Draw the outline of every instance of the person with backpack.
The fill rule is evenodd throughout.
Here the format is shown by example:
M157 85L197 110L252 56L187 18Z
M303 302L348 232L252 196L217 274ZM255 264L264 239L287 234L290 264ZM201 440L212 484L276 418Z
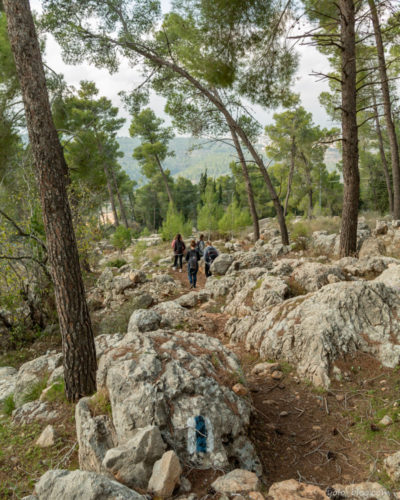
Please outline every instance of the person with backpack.
M175 238L172 243L172 247L174 252L174 264L173 269L176 270L178 266L178 262L179 264L179 272L182 272L182 264L184 252L186 248L183 240L181 234L177 234Z
M199 238L199 240L197 243L197 247L200 255L202 258L204 254L205 246L204 236L202 233Z
M191 287L189 288L196 288L197 280L197 274L199 267L199 262L201 257L198 249L195 240L192 239L189 251L186 253L186 257L188 272L188 276Z
M205 269L205 273L206 277L208 277L212 275L211 271L210 270L211 265L216 258L217 258L219 254L217 250L212 244L210 241L207 241L207 245L204 253Z

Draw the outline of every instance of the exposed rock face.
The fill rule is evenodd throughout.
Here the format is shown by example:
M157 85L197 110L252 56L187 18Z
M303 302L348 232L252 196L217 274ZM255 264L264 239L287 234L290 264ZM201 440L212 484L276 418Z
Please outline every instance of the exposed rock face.
M77 470L73 471L65 470L48 470L40 479L35 488L35 494L39 500L81 499L90 500L142 500L143 496L139 494L123 485L102 475L91 472Z
M0 367L0 404L8 397L14 393L16 384L17 374L17 370L12 367Z
M317 231L312 234L312 246L317 250L327 255L334 254L336 253L336 249L338 245L339 236L336 234L330 234L326 231Z
M308 484L301 483L293 479L275 483L271 486L268 492L268 497L272 500L329 500L329 498L323 490L316 486Z
M220 278L212 276L207 279L205 286L205 290L210 293L213 298L216 298L226 296L234 285L236 280L232 277L222 276L224 277Z
M152 493L155 497L167 498L171 497L176 486L179 482L182 471L178 456L176 455L174 451L170 450L163 455L161 459L156 462L148 485L148 491Z
M211 266L211 270L213 274L220 275L225 275L233 261L233 257L231 254L221 253L214 261Z
M235 469L227 474L218 478L217 480L212 483L212 487L216 492L221 493L231 493L250 492L258 490L260 485L257 475L249 471L240 469Z
M389 264L388 268L379 275L374 281L377 282L383 283L387 286L399 289L400 287L400 265L394 264Z
M336 277L337 281L345 281L346 278L340 268L333 265L323 264L316 262L306 262L296 267L291 276L303 289L309 292L315 291L332 282L332 276Z
M35 401L29 402L18 408L13 411L12 415L12 419L13 423L20 424L30 424L36 421L43 423L54 422L58 417L58 413L54 410L52 410L50 406L47 402L42 402L37 400Z
M397 452L385 458L384 463L385 469L388 475L393 482L397 482L400 478L400 452Z
M376 275L382 273L391 264L400 265L400 260L389 257L381 256L376 256L359 259L348 257L343 258L336 262L336 265L342 269L346 273L355 276L368 277L372 274Z
M206 302L210 298L210 294L206 291L202 290L197 291L199 292L190 292L179 297L175 302L179 305L186 308L191 308L195 307L201 303Z
M359 252L359 259L366 258L376 256L385 255L386 251L386 247L382 241L374 237L370 237L372 238L365 239L363 243Z
M36 442L36 445L42 448L46 448L50 447L54 445L56 441L57 435L56 431L54 427L50 425L48 425L43 431L39 437Z
M90 404L91 398L81 398L76 406L75 413L77 436L79 447L79 461L80 469L100 473L108 473L107 469L103 467L102 462L107 451L117 445L117 440L113 424L109 416L103 415L92 417L90 409Z
M282 304L267 308L264 312L256 313L239 321L232 319L227 324L227 333L234 342L245 342L246 347L258 349L262 358L285 359L296 366L300 376L310 379L316 385L329 386L329 372L334 360L347 353L359 350L373 354L387 367L395 367L400 360L400 319L400 298L394 289L387 287L382 283L356 281L338 283L325 286L317 292L287 300Z
M131 315L128 327L128 332L132 330L138 330L141 332L156 330L160 326L161 322L161 315L157 312L153 310L137 310Z
M17 376L14 395L14 400L17 407L22 406L26 396L34 385L41 381L44 377L48 377L62 362L62 353L56 354L47 354L26 363L21 366Z
M152 309L152 310L161 315L161 326L169 328L170 327L175 327L184 323L189 320L190 316L189 312L183 307L174 301L167 301L159 304Z
M165 442L175 449L180 459L205 466L228 467L230 459L235 458L243 467L260 472L260 463L247 436L247 429L251 412L249 403L231 390L232 377L241 370L236 357L217 340L201 334L160 330L143 333L133 329L118 346L109 350L99 361L98 378L98 389L105 385L110 396L114 423L119 443L124 443L134 437L136 428L158 425ZM196 433L197 422L202 422L207 430L206 454L199 454Z
M266 270L272 268L272 256L267 250L266 246L259 248L259 251L253 252L236 252L233 256L234 259L233 262L225 274L232 274L240 270L250 269L257 268L263 268Z
M151 476L153 468L153 464L162 456L166 447L158 427L154 426L149 426L139 429L135 429L134 433L134 437L125 443L115 448L109 449L105 455L103 462L103 467L107 470L120 482L132 488L140 488L145 489Z

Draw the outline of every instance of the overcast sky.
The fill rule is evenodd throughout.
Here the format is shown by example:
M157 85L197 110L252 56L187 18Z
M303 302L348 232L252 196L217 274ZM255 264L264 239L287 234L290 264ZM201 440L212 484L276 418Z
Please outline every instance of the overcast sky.
M45 59L47 64L55 71L63 74L68 84L78 87L81 80L94 80L101 94L111 99L115 106L120 107L120 115L128 119L118 135L128 135L129 117L123 107L118 95L121 90L130 90L139 84L141 80L139 71L130 67L126 61L122 61L118 73L110 75L107 70L97 68L87 64L71 66L65 64L61 57L60 48L51 35L47 36ZM315 76L310 75L313 71L325 73L329 67L326 56L319 53L314 47L306 46L298 46L298 51L300 55L300 63L294 88L300 94L302 103L306 110L312 113L316 123L322 126L331 126L332 124L319 102L318 97L321 92L328 89L326 81L318 82ZM263 126L271 123L273 112L265 110L255 106L252 110L255 116ZM156 95L152 95L150 105L158 115L169 121L164 112L164 100ZM33 10L41 12L41 0L31 0L31 6ZM170 5L170 0L161 0L163 10L167 11Z

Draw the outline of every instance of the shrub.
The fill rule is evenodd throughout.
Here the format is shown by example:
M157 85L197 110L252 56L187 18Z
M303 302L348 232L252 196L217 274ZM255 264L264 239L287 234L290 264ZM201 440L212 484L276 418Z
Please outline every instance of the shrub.
M15 408L14 395L12 394L8 395L3 401L1 409L2 409L2 413L8 416L10 416L14 410Z
M117 249L121 251L128 247L131 242L132 238L132 235L130 229L125 227L126 226L118 226L115 231L111 239L111 242L113 246Z
M105 265L108 267L113 267L120 268L126 264L127 264L126 260L122 259L115 259L110 261Z
M46 393L44 399L49 402L60 401L66 401L65 388L65 384L63 380L57 380L51 385L49 389Z
M170 202L168 209L166 218L163 223L161 230L161 235L164 241L170 241L174 238L176 234L180 233L186 235L191 233L191 225L189 222L185 222L184 217L181 213L176 210L174 206Z
M245 208L241 208L236 202L232 202L227 208L225 213L219 221L218 227L221 232L225 232L234 231L245 227L251 225L251 217L249 211Z
M112 411L109 396L107 391L103 389L99 391L90 398L89 405L92 416L93 417L101 415L107 415L112 416Z
M46 376L35 383L30 387L28 392L24 395L23 400L23 404L39 399L44 389L46 388L47 384L48 377Z

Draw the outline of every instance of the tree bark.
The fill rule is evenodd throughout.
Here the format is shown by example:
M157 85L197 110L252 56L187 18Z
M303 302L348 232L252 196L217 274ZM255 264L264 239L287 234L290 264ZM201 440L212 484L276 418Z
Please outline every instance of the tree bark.
M46 234L48 255L55 292L56 303L62 337L64 374L67 397L69 401L76 401L83 396L92 394L96 389L96 355L91 322L86 301L71 213L66 190L67 178L67 167L57 133L52 118L39 45L28 0L4 0L3 3L8 23L8 33L15 61L23 98L30 142L34 159Z
M258 217L255 205L253 189L252 186L243 152L239 140L235 131L231 128L231 135L236 149L238 154L239 159L242 169L243 176L245 181L246 191L248 199L248 203L250 210L253 223L254 239L256 242L260 237L260 233L259 226Z
M308 219L312 219L313 215L313 210L314 206L313 199L313 193L312 182L311 171L309 163L304 153L302 152L301 151L301 156L303 160L305 167L305 175L308 189L307 190L307 194L309 199L308 214Z
M116 209L115 200L112 187L111 180L111 176L108 168L109 167L104 164L104 170L106 177L107 187L109 195L111 205L114 219L114 224L117 228L119 225L119 221L118 214Z
M295 165L296 146L295 139L296 138L292 137L291 154L291 162L288 179L287 191L285 199L284 208L284 216L286 217L287 215L289 199L290 197Z
M393 201L393 195L392 191L390 174L385 152L383 139L382 132L379 120L378 110L375 93L373 91L373 105L375 116L375 126L378 139L379 149L381 158L383 173L384 171L385 180L387 189L390 213L393 215L394 210Z
M126 228L130 228L129 227L128 221L125 209L118 186L116 177L113 168L111 167L110 169L114 187L117 197L122 219Z
M379 18L374 0L368 0L373 24L378 58L382 93L385 118L390 147L393 179L393 217L400 220L400 167L399 150L395 127L392 116L391 101L386 66L384 49L381 32Z
M159 158L158 155L155 155L156 161L163 179L164 184L166 189L169 200L169 201L172 205L174 204L172 195L168 181L167 177L163 169Z
M356 110L356 64L355 41L355 9L353 0L339 0L339 7L341 31L341 62L342 122L342 145L344 192L340 241L340 257L355 255L357 249L357 234L359 191L358 146L358 132Z

